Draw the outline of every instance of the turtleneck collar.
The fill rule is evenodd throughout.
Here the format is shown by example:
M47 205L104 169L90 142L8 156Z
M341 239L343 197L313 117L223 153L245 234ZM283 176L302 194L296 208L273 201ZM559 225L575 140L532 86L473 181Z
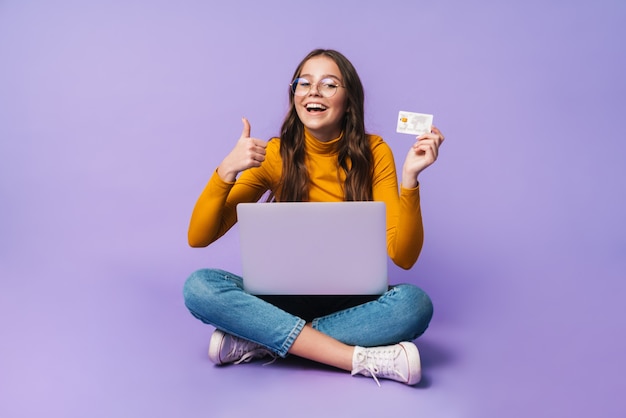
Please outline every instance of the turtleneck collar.
M324 154L329 155L337 153L337 144L343 137L343 130L338 137L327 142L320 141L312 135L306 127L304 129L305 137L305 141L306 147L308 152L319 154Z

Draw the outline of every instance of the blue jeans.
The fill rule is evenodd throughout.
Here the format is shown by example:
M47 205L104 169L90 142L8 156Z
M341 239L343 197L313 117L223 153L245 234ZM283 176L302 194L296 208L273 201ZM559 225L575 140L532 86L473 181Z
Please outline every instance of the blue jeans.
M291 346L305 325L305 320L243 290L243 279L236 275L218 269L205 269L194 272L186 281L183 291L186 306L195 317L228 333L259 344L284 358ZM312 319L311 324L313 328L346 344L368 347L385 345L414 340L426 330L431 319L433 311L432 302L426 293L414 285L403 284L392 287L381 296L373 300Z

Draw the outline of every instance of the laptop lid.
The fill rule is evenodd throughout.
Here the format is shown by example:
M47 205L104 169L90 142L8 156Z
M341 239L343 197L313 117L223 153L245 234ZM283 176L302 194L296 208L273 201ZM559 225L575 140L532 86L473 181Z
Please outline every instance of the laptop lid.
M383 202L287 202L283 203L240 203L237 208L241 247L244 287L247 292L258 295L372 295L385 293L388 286L387 271L386 226L385 206Z

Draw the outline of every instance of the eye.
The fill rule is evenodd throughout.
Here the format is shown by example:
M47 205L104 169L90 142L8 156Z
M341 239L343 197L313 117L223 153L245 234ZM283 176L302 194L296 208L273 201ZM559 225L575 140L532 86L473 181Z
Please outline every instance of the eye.
M339 86L338 85L334 80L330 79L325 79L320 81L322 88L329 90L333 90L337 88Z
M311 84L310 81L304 78L297 78L292 82L291 87L292 93L296 95L297 96L303 96L307 94L310 89Z
M310 87L311 83L311 82L306 79L297 79L295 82L295 84L299 87Z

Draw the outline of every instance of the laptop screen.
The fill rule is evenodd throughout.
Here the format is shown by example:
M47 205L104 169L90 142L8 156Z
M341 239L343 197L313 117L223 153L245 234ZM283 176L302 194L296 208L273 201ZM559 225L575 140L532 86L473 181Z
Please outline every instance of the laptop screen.
M384 202L291 202L287 203L244 203L237 206L242 258L244 289L250 293L260 295L354 295L383 294L387 289L386 217Z

